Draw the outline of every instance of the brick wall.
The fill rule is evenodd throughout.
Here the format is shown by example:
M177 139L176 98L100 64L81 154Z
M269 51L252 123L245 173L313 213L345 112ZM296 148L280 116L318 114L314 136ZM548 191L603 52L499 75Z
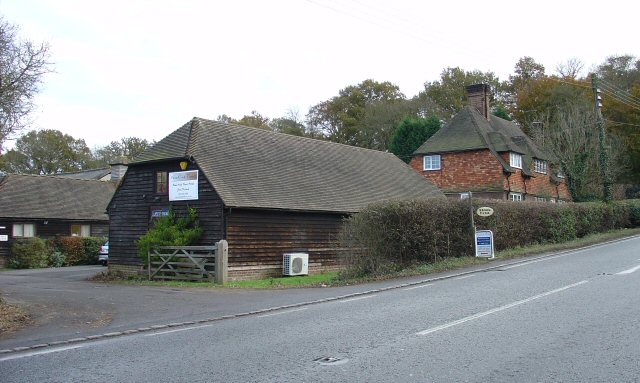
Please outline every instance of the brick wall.
M504 179L504 190L507 191L522 193L526 199L533 200L534 197L541 197L549 200L550 198L554 199L571 200L565 181L558 184L552 181L548 170L546 174L540 173L533 171L533 164L531 164L530 172L533 176L532 177L524 176L522 170L518 169L513 173ZM502 153L501 156L509 164L509 153Z
M502 166L489 150L472 151L441 154L441 169L433 171L423 171L423 155L414 156L410 164L412 168L431 181L444 192L486 191L494 191L503 189L503 177Z

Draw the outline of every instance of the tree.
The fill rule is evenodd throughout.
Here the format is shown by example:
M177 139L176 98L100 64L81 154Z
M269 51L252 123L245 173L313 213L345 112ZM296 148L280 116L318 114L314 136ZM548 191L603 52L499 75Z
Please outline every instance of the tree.
M584 67L584 65L581 61L576 58L573 58L568 60L564 63L557 65L556 70L561 78L569 80L574 80L578 79L580 73Z
M443 70L439 80L425 83L425 90L418 96L429 99L437 106L437 112L439 117L446 121L458 112L466 105L467 99L466 86L481 83L485 83L491 86L492 91L490 103L498 105L504 102L504 86L492 72L483 72L475 70L470 72L467 72L458 67L454 68L450 67Z
M37 131L33 130L17 139L15 148L5 153L5 166L3 170L9 173L23 173L44 175L78 171L84 169L93 162L93 155L83 139L75 139L71 136L56 130L45 130Z
M311 107L307 115L308 127L312 130L321 132L328 139L335 142L356 146L369 147L363 131L367 114L367 108L373 105L391 104L404 101L405 97L396 85L389 82L379 82L369 79L357 85L347 87L339 91L339 95Z
M124 160L132 160L146 149L154 144L154 142L149 143L146 139L142 139L135 137L126 137L128 138L123 138L119 141L112 141L109 145L96 149L94 154L95 160L94 167L106 166L110 164Z
M389 145L389 151L393 153L405 162L409 163L411 159L413 152L417 149L436 132L441 128L441 122L437 116L432 115L427 118L412 118L408 117L403 119L395 131Z
M246 115L236 122L239 124L245 126L253 127L267 130L271 130L269 123L269 118L263 116L255 110L250 113L250 115Z
M10 24L0 16L0 150L5 140L28 125L27 117L34 108L33 97L39 92L44 74L50 72L49 51L49 45L45 43L35 44L29 40L22 41L17 38L18 27Z

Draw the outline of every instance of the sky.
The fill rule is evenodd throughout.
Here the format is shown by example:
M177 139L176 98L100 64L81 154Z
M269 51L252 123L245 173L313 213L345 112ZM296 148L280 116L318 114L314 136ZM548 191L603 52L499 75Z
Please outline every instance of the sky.
M424 83L438 80L441 72L448 67L494 72L501 80L507 80L519 58L529 56L545 66L547 73L554 73L557 66L575 57L584 64L584 74L611 55L630 54L640 58L636 24L640 5L630 1L523 1L313 0L151 1L129 0L92 1L80 0L0 0L0 15L20 28L20 38L49 43L54 72L46 75L33 112L31 129L54 129L83 140L93 149L128 136L158 141L196 116L213 120L223 114L238 119L255 111L268 118L278 118L293 113L303 119L310 107L337 95L340 89L370 79L395 83L408 98L424 89Z

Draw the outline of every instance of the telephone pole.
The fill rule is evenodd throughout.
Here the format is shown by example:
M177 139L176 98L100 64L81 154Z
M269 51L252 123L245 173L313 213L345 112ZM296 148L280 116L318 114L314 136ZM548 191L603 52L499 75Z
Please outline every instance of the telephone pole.
M611 182L608 168L609 164L609 157L607 151L605 140L606 138L605 125L601 110L602 106L602 93L597 84L597 76L594 72L591 76L592 86L594 96L596 120L596 125L598 129L599 143L599 159L601 176L603 184L603 198L605 202L609 202L613 199L612 192L612 182Z

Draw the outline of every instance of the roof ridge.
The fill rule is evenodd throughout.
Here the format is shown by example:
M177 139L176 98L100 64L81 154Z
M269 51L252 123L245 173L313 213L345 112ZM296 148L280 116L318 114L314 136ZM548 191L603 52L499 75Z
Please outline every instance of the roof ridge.
M338 145L350 148L354 148L365 151L372 151L378 153L390 153L379 150L367 148L346 144L315 138L295 135L280 132L276 132L260 128L243 125L235 123L229 123L221 121L211 120L205 118L197 117L193 118L201 121L214 123L254 130L266 133L299 140L304 140L323 143L333 145Z
M67 177L56 175L46 175L48 174L42 175L38 174L18 173L10 173L6 174L5 178L9 178L11 176L37 177L63 180L74 181L85 181L105 183L110 181L102 181L98 179L76 178ZM69 173L64 173L67 174Z

